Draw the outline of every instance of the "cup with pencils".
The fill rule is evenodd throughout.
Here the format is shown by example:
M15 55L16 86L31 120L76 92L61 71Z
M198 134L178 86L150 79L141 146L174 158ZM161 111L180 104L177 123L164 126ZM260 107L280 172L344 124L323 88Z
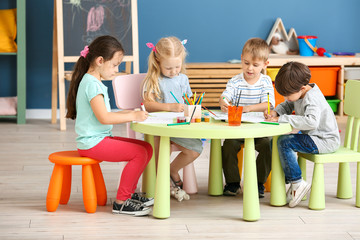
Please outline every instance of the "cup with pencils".
M240 93L238 93L234 102L236 103L233 105L229 105L228 108L228 120L229 126L240 126L241 124L241 120L243 108L243 106L239 106L241 94L241 90Z
M241 124L241 120L243 107L241 106L231 105L229 106L228 107L228 120L229 126L240 126Z
M200 94L196 99L196 93L194 93L193 98L194 99L190 99L187 95L188 94L184 94L183 97L185 103L184 110L184 116L187 117L191 117L192 114L195 108L195 110L194 115L192 119L193 122L201 122L201 104L203 97L205 93Z

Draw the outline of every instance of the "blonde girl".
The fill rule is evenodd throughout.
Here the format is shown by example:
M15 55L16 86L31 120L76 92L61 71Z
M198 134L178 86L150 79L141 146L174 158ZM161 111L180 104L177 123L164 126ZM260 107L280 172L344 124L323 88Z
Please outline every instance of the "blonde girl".
M167 37L159 40L156 46L148 42L147 46L152 49L148 61L148 70L147 75L143 83L143 92L144 104L148 112L164 111L179 112L184 112L184 102L182 97L185 92L191 98L192 94L188 78L185 74L185 63L186 51L184 45L186 41L181 42L177 37ZM183 184L178 171L195 160L199 156L203 148L201 139L179 138L170 138L172 144L175 144L181 151L172 162L170 165L170 176L174 185L182 188ZM156 160L158 156L158 145L155 149ZM179 102L179 104L172 95L173 94Z
M113 125L136 120L141 122L147 118L148 113L144 111L131 111L111 112L107 88L101 81L101 79L113 79L124 56L124 51L122 46L114 37L108 36L100 36L93 41L90 45L85 47L75 66L70 86L67 102L67 113L66 117L75 120L75 130L78 136L76 139L79 155L103 161L116 162L124 161L128 162L122 173L121 180L117 193L116 199L113 203L113 213L118 213L134 215L148 215L151 209L147 206L153 205L154 200L143 197L138 194L134 194L138 180L152 156L152 148L150 144L139 140L120 137L113 137L111 132Z

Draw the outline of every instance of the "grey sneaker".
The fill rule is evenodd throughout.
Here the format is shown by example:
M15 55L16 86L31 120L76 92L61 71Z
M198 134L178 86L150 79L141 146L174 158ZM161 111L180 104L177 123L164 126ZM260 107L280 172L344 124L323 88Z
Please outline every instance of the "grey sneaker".
M289 207L293 208L293 207L297 206L304 196L308 193L311 188L311 184L310 184L305 181L303 179L297 189L294 189L294 185L292 184L291 196L292 198L289 203Z
M148 215L151 211L151 209L147 207L146 207L140 202L136 200L131 199L127 199L123 204L117 204L114 200L113 205L112 213L117 214L125 214L137 216L141 216Z
M154 198L146 198L143 193L134 193L133 195L132 193L131 199L136 200L144 204L144 206L148 207L153 205L154 203Z

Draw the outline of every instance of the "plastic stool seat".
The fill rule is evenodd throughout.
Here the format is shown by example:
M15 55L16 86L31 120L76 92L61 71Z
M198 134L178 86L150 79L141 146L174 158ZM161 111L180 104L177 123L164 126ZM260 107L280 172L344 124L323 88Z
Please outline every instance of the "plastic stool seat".
M105 184L99 163L102 162L86 157L81 157L77 151L63 151L50 154L49 161L55 164L50 181L46 201L46 207L48 212L55 212L59 204L67 204L69 200L71 191L72 165L82 165L82 179L83 199L86 212L91 213L96 212L97 205L106 205L107 199L107 194Z

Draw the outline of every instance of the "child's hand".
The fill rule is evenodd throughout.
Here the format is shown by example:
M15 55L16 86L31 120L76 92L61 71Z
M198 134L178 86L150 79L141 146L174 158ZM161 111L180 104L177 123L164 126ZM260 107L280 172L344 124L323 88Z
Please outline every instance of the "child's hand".
M265 110L264 113L264 117L266 120L267 121L274 122L278 122L279 116L278 118L278 113L276 111L272 110L271 110L269 115L267 110Z
M272 117L267 119L266 120L266 121L273 122L278 122L279 118L280 117Z
M228 112L228 107L229 105L222 99L224 98L220 98L219 104L220 104L221 111L224 112Z
M175 112L183 112L184 110L184 106L183 104L175 103L171 103L170 107L170 111Z
M134 118L135 118L134 120L138 122L141 122L147 119L148 117L148 112L146 111L134 111Z

